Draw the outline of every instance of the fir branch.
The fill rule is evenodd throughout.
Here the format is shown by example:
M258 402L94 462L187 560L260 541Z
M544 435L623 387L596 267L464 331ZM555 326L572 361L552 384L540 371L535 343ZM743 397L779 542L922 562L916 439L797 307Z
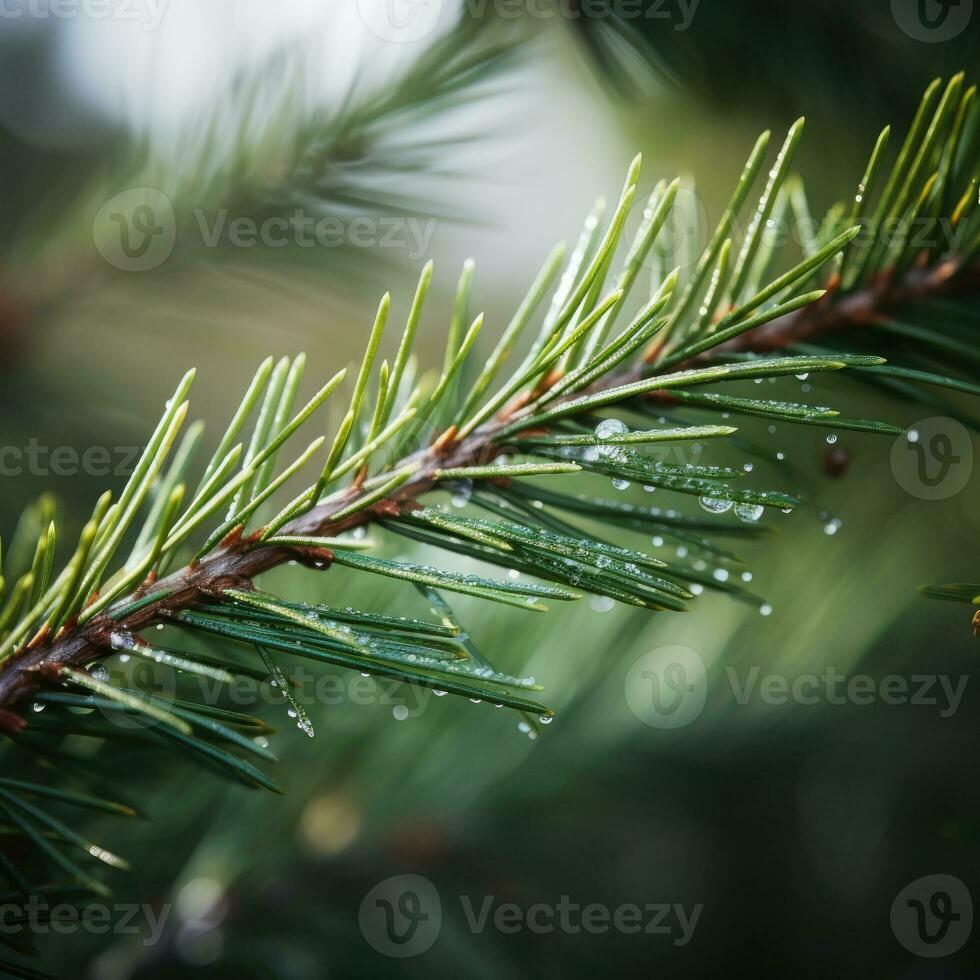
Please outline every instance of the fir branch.
M672 273L657 280L630 325L606 340L656 239L670 187L659 186L609 293L603 290L638 187L640 158L631 163L618 206L604 231L593 212L523 361L489 396L513 346L555 279L563 252L555 250L468 393L456 382L473 363L484 315L470 319L467 302L474 268L464 266L439 379L417 381L410 352L432 271L425 267L394 366L375 365L389 315L390 297L382 298L346 411L311 485L250 531L263 505L319 454L320 438L280 470L277 456L345 379L341 371L293 415L304 357L263 362L192 494L186 490L200 433L193 425L179 444L193 372L183 377L132 476L114 504L103 495L64 570L54 572L55 527L48 504L36 508L5 561L14 574L0 616L0 729L17 738L27 729L120 738L119 730L79 717L26 719L19 713L32 697L54 705L93 703L142 718L148 734L216 764L249 787L279 788L233 749L251 751L230 719L206 705L190 705L116 687L85 668L121 649L222 682L239 671L286 682L278 657L285 653L505 706L547 723L554 711L527 696L537 684L498 670L477 650L439 594L443 589L541 614L545 601L575 601L585 591L656 611L681 610L706 586L759 603L735 582L615 544L570 522L579 517L609 528L656 529L724 562L734 557L701 533L752 533L766 508L793 509L799 500L783 491L742 486L743 471L709 464L670 465L643 453L644 444L732 437L735 426L649 425L651 400L888 434L901 431L883 421L841 419L832 407L743 398L726 390L733 382L844 370L860 381L882 377L976 393L965 379L885 364L881 354L827 351L813 344L882 322L896 307L977 289L978 210L963 206L962 188L975 195L978 148L953 121L977 108L957 75L934 110L930 92L914 126L930 133L916 152L900 152L875 211L920 213L922 200L965 232L953 257L886 237L877 226L853 266L840 263L861 228L827 218L800 261L778 276L767 275L777 255L760 230L778 208L809 209L787 167L803 127L793 126L738 247L731 232L761 167L758 143L728 208L689 280ZM259 575L292 560L321 573L339 567L413 583L428 598L440 624L300 604L258 591ZM367 554L349 532L367 525L489 564L525 573L545 583L470 574ZM635 481L698 498L708 515L700 519L562 492L570 476ZM91 888L89 875L48 842L49 831L78 846L79 838L10 789L0 789L0 807L48 859ZM149 645L138 632L161 623L250 645L258 658L253 668ZM423 497L471 480L474 504L490 516L478 519L433 509ZM639 432L597 413L613 407L645 420ZM186 564L188 541L228 507ZM110 573L114 557L130 533L137 543L120 568ZM312 723L283 689L301 728L312 735ZM951 210L937 203L937 174L945 181ZM251 414L256 416L249 438L236 442ZM881 168L879 140L868 173ZM731 510L742 524L720 521Z
M720 354L750 352L763 354L787 349L799 344L865 328L872 328L889 321L899 311L940 299L976 295L980 290L980 261L956 257L937 265L912 269L898 278L888 269L865 288L841 295L839 283L831 283L826 293L816 302L799 311L777 318L760 329L733 338L710 352L709 359Z

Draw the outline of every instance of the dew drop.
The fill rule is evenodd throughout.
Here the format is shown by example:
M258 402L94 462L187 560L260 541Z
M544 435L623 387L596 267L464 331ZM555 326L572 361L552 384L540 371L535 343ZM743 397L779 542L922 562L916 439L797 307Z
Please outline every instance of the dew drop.
M826 442L830 445L834 445L838 440L837 434L829 434L826 438Z
M756 523L760 520L764 513L764 508L762 505L746 503L740 503L735 506L734 511L736 517L741 521L745 523Z
M465 507L469 503L473 490L473 486L472 481L466 480L458 482L450 499L452 506L459 508Z
M409 715L409 709L404 705L397 705L393 707L392 712L393 716L396 721L403 721L407 719Z
M32 708L35 713L40 713L45 709L45 705L42 703L36 702L32 704Z
M98 681L105 683L109 682L110 678L108 669L103 664L95 664L89 667L88 671L91 677Z
M596 437L601 440L613 436L625 434L629 431L628 426L620 420L616 419L605 419L596 426L595 433Z
M771 615L773 611L772 605L768 603L764 603L759 607L759 611L761 615L767 617Z
M700 506L707 512L715 514L721 514L725 513L733 507L733 501L715 497L705 496L701 496L699 499Z
M605 596L593 596L590 600L590 608L597 613L605 613L611 611L615 606L615 602L612 598Z
M629 481L617 478L612 480L612 486L617 490L624 491L630 488L631 485Z

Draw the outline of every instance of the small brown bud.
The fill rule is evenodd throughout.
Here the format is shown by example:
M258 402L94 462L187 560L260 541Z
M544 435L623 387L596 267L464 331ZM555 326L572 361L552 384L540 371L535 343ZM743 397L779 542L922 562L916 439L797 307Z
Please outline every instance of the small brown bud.
M828 447L823 456L823 463L824 469L827 475L834 479L838 479L845 475L851 463L851 455L845 448L838 446Z
M452 425L439 436L432 445L432 451L438 454L443 453L455 442L458 428L455 424Z

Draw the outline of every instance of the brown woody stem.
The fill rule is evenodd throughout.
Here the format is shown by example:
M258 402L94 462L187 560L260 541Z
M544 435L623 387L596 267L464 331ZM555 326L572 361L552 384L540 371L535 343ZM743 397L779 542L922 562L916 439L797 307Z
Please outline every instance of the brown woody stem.
M330 565L328 552L309 553L309 549L259 544L255 535L246 538L237 532L226 538L211 556L144 587L147 595L160 594L160 600L142 606L123 620L113 620L105 612L79 628L72 628L31 648L18 651L0 664L0 729L13 735L24 727L24 719L10 710L45 685L57 684L64 666L83 666L111 653L109 638L113 630L135 631L170 619L177 612L217 600L227 588L251 589L258 574L291 560L326 568ZM832 290L819 302L741 336L695 359L699 364L720 352L770 352L848 328L873 326L899 307L980 288L980 263L961 268L948 262L926 268L913 268L897 283L885 274L865 289L841 297ZM343 498L322 503L282 528L281 535L334 536L351 528L400 513L435 485L435 470L486 464L506 449L494 440L508 417L518 414L524 405L515 403L497 420L483 426L459 443L447 434L409 460L420 463L417 473L390 497L338 521L331 518L363 490L355 485ZM596 387L606 388L626 383L645 375L642 368L608 377Z

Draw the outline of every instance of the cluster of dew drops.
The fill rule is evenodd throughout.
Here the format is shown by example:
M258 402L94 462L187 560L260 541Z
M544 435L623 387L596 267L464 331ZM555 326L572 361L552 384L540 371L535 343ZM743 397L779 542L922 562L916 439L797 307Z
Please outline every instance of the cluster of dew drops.
M765 509L763 505L743 502L738 503L718 495L703 495L699 497L699 505L710 514L719 515L732 511L737 518L744 523L753 524L758 523L764 515ZM606 419L599 423L595 430L596 437L600 440L629 433L628 425L617 419ZM838 518L832 518L828 512L822 511L819 516L826 536L833 536L840 530L843 522ZM590 450L600 456L615 458L622 452L619 446L611 444ZM611 484L618 490L627 490L631 485L629 481L614 479ZM831 433L826 436L827 446L834 446L838 441L838 435ZM754 466L750 461L743 464L743 471L748 474L753 472ZM783 451L776 451L775 458L781 462L787 457ZM768 433L775 434L777 430L776 425L768 425ZM645 485L644 490L653 493L656 487ZM803 374L796 376L805 382L808 375ZM782 513L791 513L792 508L782 508ZM803 384L804 390L809 390L810 386ZM723 416L726 420L730 415L726 412Z
M110 679L110 675L109 671L105 665L97 662L88 666L87 672L93 679L102 683L109 683ZM44 711L46 705L42 702L34 702L32 705L33 712L40 713Z
M703 495L699 499L700 506L709 513L719 515L732 511L742 523L755 524L761 519L765 511L764 505L743 502L737 503L724 497ZM596 426L595 434L599 441L630 432L628 426L619 419L605 419ZM607 444L588 450L597 457L616 458L622 452L617 444ZM608 612L614 608L615 602L608 597L597 596L590 599L590 606L596 612ZM767 618L773 613L773 606L766 601L759 606L759 613ZM727 581L730 574L727 569L719 568L712 573L721 582ZM614 479L611 484L618 490L627 490L631 485L629 481ZM835 520L828 525L827 534L834 534L842 522ZM703 592L703 586L694 583L690 588L693 594L698 595ZM741 577L744 583L752 582L752 572L742 572ZM677 551L678 557L686 557L688 552L686 546L680 546ZM744 473L751 473L755 467L748 461L743 466ZM655 536L652 543L658 547L663 545L663 537ZM706 567L704 562L697 562L695 566L699 571ZM830 445L836 442L836 436L829 436L827 440ZM645 485L644 490L651 493L657 488ZM781 460L786 457L779 451L776 458ZM788 513L792 510L786 507L783 513Z
M734 509L735 517L746 523L757 523L764 514L764 506L750 503L739 503L717 496L704 495L698 499L702 508L713 514L722 514ZM627 425L619 419L606 419L599 423L595 430L595 435L600 441L611 437L628 434L629 430ZM617 444L599 445L595 450L599 457L615 459L623 452ZM626 490L631 486L630 482L622 479L612 479L612 486L618 490ZM745 464L745 472L751 472L753 464ZM655 486L644 486L647 492L654 492Z

